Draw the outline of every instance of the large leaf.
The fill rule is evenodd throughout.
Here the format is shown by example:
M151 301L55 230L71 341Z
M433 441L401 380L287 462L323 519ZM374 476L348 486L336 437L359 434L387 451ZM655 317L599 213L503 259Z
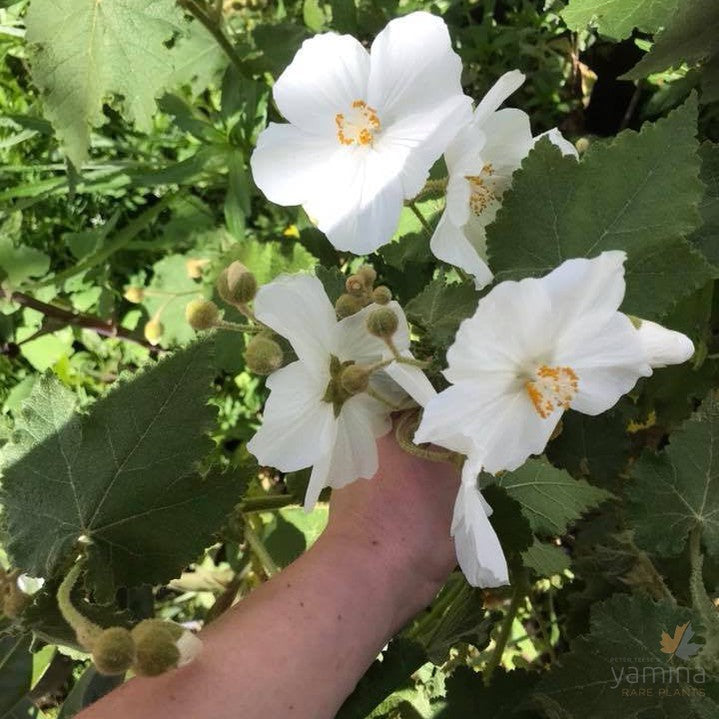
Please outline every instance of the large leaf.
M482 481L491 482L503 487L508 494L521 505L522 511L534 532L552 535L564 533L569 524L579 519L582 513L611 497L605 490L592 486L582 480L575 480L566 471L555 468L543 459L530 459L520 468L512 472L506 472L496 477L483 476Z
M124 114L142 130L149 130L151 117L155 110L155 100L167 79L172 56L165 43L185 24L182 13L173 0L58 0L49 1L31 2L26 18L27 40L31 47L31 70L34 81L44 92L45 113L55 128L71 161L78 167L86 160L91 128L103 124L102 103L112 97L120 98Z
M11 711L25 696L30 689L32 674L32 657L30 650L31 636L28 634L19 636L7 636L0 638L0 717L6 717Z
M609 717L632 719L641 713L642 719L653 717L702 717L716 716L719 709L709 698L701 695L715 682L705 676L695 679L699 673L679 660L670 664L660 642L664 632L673 633L677 627L691 620L696 631L699 627L690 610L665 601L658 603L645 596L617 595L592 609L591 632L574 643L572 652L562 658L561 667L556 667L541 680L535 691L535 698L543 707L547 716L565 719L605 719Z
M660 316L672 303L705 283L714 274L706 261L683 239L699 225L698 205L703 195L696 138L697 99L693 99L657 123L645 125L640 133L625 131L609 143L599 143L591 148L581 162L564 156L550 143L543 139L524 161L504 199L497 221L487 229L490 265L499 279L545 274L570 257L593 257L605 250L623 249L628 253L626 311L648 318Z
M601 33L616 39L623 39L630 36L635 28L651 34L672 20L678 4L678 0L609 0L572 0L561 14L567 25L573 30L582 31L590 24L596 25Z
M51 576L83 545L89 548L89 584L105 599L111 598L113 587L163 582L172 578L210 542L212 536L233 504L239 500L236 481L231 475L202 479L195 473L197 464L213 446L205 433L213 419L213 410L206 405L213 371L211 344L197 343L128 381L123 381L85 415L77 413L73 395L55 380L43 377L24 406L13 442L4 448L3 502L9 537L7 548L16 565L33 576Z
M706 142L700 147L701 167L701 178L706 187L705 194L700 204L699 208L703 224L691 235L690 239L704 254L710 262L719 266L719 145Z
M449 344L454 337L461 321L473 314L477 306L478 300L478 294L471 283L457 284L446 284L441 276L426 286L424 290L407 304L406 310L408 318L414 323L427 332L434 342L439 345Z
M632 474L636 481L627 491L637 545L662 555L675 555L683 549L689 531L700 525L707 550L715 556L719 555L719 400L711 395L682 428L671 435L669 444L663 452L656 454L647 451L636 464Z

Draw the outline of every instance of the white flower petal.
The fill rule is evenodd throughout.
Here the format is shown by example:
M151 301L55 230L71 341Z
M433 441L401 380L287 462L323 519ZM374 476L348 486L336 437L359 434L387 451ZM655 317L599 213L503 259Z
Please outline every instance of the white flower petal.
M596 415L612 407L622 396L633 388L640 376L651 376L651 369L637 332L628 317L615 311L604 324L594 324L594 316L589 316L584 326L574 322L572 332L563 336L555 354L557 366L570 366L578 376L578 392L571 404L572 408L587 414Z
M482 163L480 153L486 140L486 135L477 126L475 122L469 122L462 127L444 152L445 161L450 175L450 182L453 176L463 177L467 175L476 175L482 170Z
M512 70L501 76L485 95L475 110L474 121L479 126L502 105L504 101L518 89L523 83L526 77L518 70Z
M319 279L310 275L297 274L279 276L269 284L260 288L254 302L254 311L258 320L269 327L289 341L300 359L307 364L308 370L323 376L329 371L329 356L336 353L336 348L332 343L336 321L335 311L327 296L323 286Z
M303 204L316 195L323 191L327 169L333 162L333 156L344 149L326 137L312 135L288 124L271 124L261 133L250 161L254 182L271 202L286 206Z
M481 289L492 282L493 275L487 264L480 256L475 248L467 239L462 228L455 226L445 210L436 228L430 242L430 248L433 254L439 259L462 269L474 277L476 288Z
M358 395L346 401L342 407L338 420L334 423L335 429L331 448L318 460L313 469L304 504L305 511L310 511L316 502L322 489L326 486L340 488L360 478L370 479L376 474L378 467L378 454L375 439L385 434L392 428L389 412L381 403L367 395Z
M370 63L369 54L359 42L351 36L326 33L305 41L290 64L278 78L273 88L273 97L280 111L289 122L310 133L336 138L337 129L335 123L335 114L347 112L355 100L366 100Z
M423 407L437 394L434 388L422 370L407 364L394 362L383 370L419 405ZM412 357L408 352L406 356Z
M448 99L463 95L461 84L462 65L459 56L453 51L447 26L441 18L425 12L415 12L403 17L392 20L379 34L372 44L368 97L367 102L377 109L384 126L392 124L398 118L425 113Z
M282 472L294 471L312 465L320 454L328 451L328 434L334 422L332 405L320 400L325 389L318 384L318 378L309 371L303 362L295 362L272 374L268 381L271 392L265 405L262 425L246 447L256 457L261 465L276 467Z
M537 136L534 140L535 145L541 138L546 137L558 148L559 148L563 155L578 158L578 152L575 146L564 137L558 128L553 128L548 131Z
M476 486L463 482L459 490L455 504L452 529L458 561L467 580L473 587L496 587L509 583L507 563L499 541L485 511L486 504Z
M693 356L695 349L694 345L690 338L683 334L666 328L654 322L642 319L638 331L639 338L642 345L647 362L654 368L664 367L685 362Z
M482 125L482 131L485 135L486 139L481 152L481 157L484 163L489 163L493 165L495 175L500 174L509 181L513 172L520 166L522 161L530 151L533 145L529 116L523 111L512 108L506 108L498 111L486 118Z
M446 205L444 213L452 224L458 228L463 228L470 219L471 212L470 203L472 192L472 188L464 173L460 174L455 173L450 175L447 186L446 195ZM477 159L480 166L473 175L478 175L481 171L481 159Z
M401 182L391 156L367 147L346 147L344 151L333 156L332 161L323 170L325 181L321 192L316 193L303 204L307 212L325 234L336 249L361 254L368 254L390 241L397 227L403 204L403 192Z

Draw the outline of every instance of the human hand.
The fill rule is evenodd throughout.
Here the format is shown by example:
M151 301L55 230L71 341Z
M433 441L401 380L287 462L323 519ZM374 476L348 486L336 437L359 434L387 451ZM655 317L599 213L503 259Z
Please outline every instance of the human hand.
M329 523L322 541L345 544L354 557L358 553L366 555L378 571L386 572L388 582L393 582L401 592L399 600L407 610L407 618L430 602L456 564L455 549L450 533L452 511L459 483L459 470L450 463L432 461L411 455L401 449L391 433L378 440L379 470L372 480L359 480L332 493Z

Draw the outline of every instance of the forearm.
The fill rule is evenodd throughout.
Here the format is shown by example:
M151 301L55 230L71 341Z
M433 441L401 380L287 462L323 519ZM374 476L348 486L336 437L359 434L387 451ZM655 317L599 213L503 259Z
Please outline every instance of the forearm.
M83 719L119 719L128 716L172 716L177 719L211 716L215 719L266 719L277 716L316 719L332 717L388 639L425 604L430 601L438 586L433 582L409 576L408 564L396 547L382 547L382 537L347 538L329 529L305 555L203 631L204 651L192 664L154 679L134 679L79 716Z

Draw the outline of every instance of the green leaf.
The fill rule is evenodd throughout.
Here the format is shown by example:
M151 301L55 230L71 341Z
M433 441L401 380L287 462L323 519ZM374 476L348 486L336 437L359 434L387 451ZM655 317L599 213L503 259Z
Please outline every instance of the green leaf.
M547 446L547 454L552 463L566 470L576 478L589 477L605 486L613 482L623 470L629 459L630 442L626 429L626 421L620 412L613 410L597 416L591 416L576 412L566 412L562 419L562 432Z
M664 556L678 554L683 548L689 533L695 526L701 526L704 542L709 552L715 556L719 555L719 451L719 401L716 396L709 396L699 409L682 427L671 435L669 445L659 454L646 451L634 467L632 475L636 481L627 492L636 541L639 546Z
M91 128L104 124L103 103L112 97L120 98L123 114L143 131L149 130L151 118L155 110L155 101L167 79L172 56L165 43L187 25L174 0L115 0L108 2L93 0L55 0L51 2L32 2L26 16L27 38L31 51L31 71L33 79L43 92L45 113L57 131L67 155L77 168L87 159Z
M303 5L303 18L306 26L314 32L321 32L326 22L326 17L323 9L318 0L304 0Z
M531 547L522 553L522 559L524 564L542 577L549 577L553 575L560 574L570 567L570 559L566 552L561 548L554 545L535 540Z
M719 6L715 0L684 0L678 4L677 11L673 14L672 21L658 36L650 52L630 71L624 77L631 79L638 79L659 71L685 63L692 64L712 57L719 53Z
M700 176L706 187L704 196L699 206L699 210L702 220L702 224L689 238L694 245L699 249L711 263L719 266L719 145L706 142L701 145L699 152L702 164Z
M679 0L633 0L629 3L625 0L572 0L561 14L566 24L573 30L582 31L590 24L595 25L602 34L618 40L629 37L635 28L648 33L654 33L673 19Z
M459 666L446 681L446 695L445 706L436 714L434 719L468 719L476 717L529 717L526 708L534 686L538 680L538 676L525 671L517 670L510 672L498 671L493 675L490 686L485 686L482 674L464 666Z
M335 719L364 719L377 706L426 662L427 658L424 648L418 643L400 636L389 643L389 647L383 652L382 660L376 660L360 680L352 693L346 700L336 715Z
M406 307L406 312L410 321L426 331L434 342L439 345L447 345L452 341L462 320L472 315L476 309L478 301L478 294L471 283L455 284L446 284L442 276L428 284L423 291L409 302Z
M6 716L25 696L31 688L32 670L32 654L30 653L31 635L26 634L19 636L5 636L0 638L0 718Z
M609 492L593 486L582 480L575 480L566 471L555 468L544 459L530 459L520 468L512 472L506 472L496 477L481 475L482 483L492 483L502 487L507 493L521 505L522 511L534 532L549 535L561 535L566 531L567 527L589 509L598 505L612 496Z
M332 9L332 27L340 33L353 34L357 34L357 8L354 0L330 0L330 4Z
M17 422L17 437L4 448L3 501L9 538L7 548L15 565L34 576L52 576L77 550L79 539L88 548L89 564L88 583L104 601L112 597L113 587L164 582L179 575L183 567L210 543L212 535L239 497L238 480L230 474L200 478L194 468L214 445L205 433L213 419L213 410L206 405L213 373L211 344L197 343L116 386L107 396L97 401L85 416L77 413L73 394L51 378L43 378L35 387Z
M262 284L270 281L282 273L292 273L311 269L316 263L315 258L297 242L287 241L283 242L275 241L264 242L246 241L233 247L228 263L233 260L238 260L254 273L259 283Z
M63 703L58 719L70 719L123 682L123 676L104 676L98 673L92 663L84 672L75 684Z
M318 264L315 268L315 274L322 283L325 290L331 302L334 304L340 295L345 292L346 278L337 267L327 268Z
M190 256L175 254L163 258L153 265L153 275L142 303L151 318L158 315L164 329L161 341L163 347L185 344L193 340L196 334L185 319L185 308L191 300L203 294L203 287L190 277L187 270L187 262Z
M34 248L22 244L20 239L22 215L18 212L10 215L0 226L0 279L4 278L9 285L9 289L15 289L31 278L44 276L50 268L50 259L46 254Z
M545 274L572 257L593 257L605 250L621 249L627 251L627 293L622 309L645 318L657 318L682 296L704 284L715 272L684 238L699 226L698 205L703 195L695 135L697 116L696 97L692 97L687 103L654 124L646 124L639 133L624 130L612 142L593 145L580 163L563 155L546 140L542 140L523 162L521 170L515 174L512 188L506 195L496 221L488 229L489 263L499 280Z
M547 716L565 719L603 719L614 716L624 719L659 717L715 716L719 709L708 697L699 696L699 689L708 691L713 679L693 681L699 672L678 660L672 664L668 663L669 656L661 652L662 632L673 634L677 626L691 620L695 633L699 626L690 610L667 602L656 602L646 596L616 595L609 600L593 607L590 633L574 642L572 651L562 658L561 667L556 667L542 678L535 690L534 698L542 707ZM714 707L714 714L695 714L693 710L705 710Z

